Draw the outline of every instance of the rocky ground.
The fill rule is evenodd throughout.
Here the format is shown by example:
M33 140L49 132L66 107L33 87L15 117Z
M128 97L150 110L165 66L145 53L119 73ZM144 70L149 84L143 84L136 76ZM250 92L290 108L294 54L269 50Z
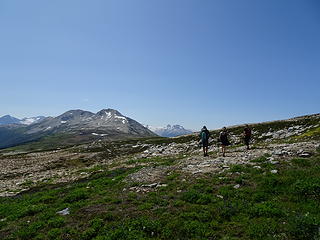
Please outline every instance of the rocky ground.
M140 183L139 187L125 190L140 192L147 191L162 186L161 180L173 171L181 171L187 177L214 172L221 173L235 164L255 164L254 160L260 157L265 157L271 164L277 164L281 161L285 161L293 157L310 157L320 145L320 141L309 137L309 133L318 134L319 128L319 115L315 115L309 122L297 120L280 125L264 125L262 129L260 124L253 128L253 148L248 152L241 143L241 127L230 128L230 139L233 144L227 151L226 158L219 155L219 144L216 139L219 131L213 131L208 157L202 157L202 151L198 145L197 135L191 135L154 143L141 140L124 144L112 145L106 145L102 142L95 142L91 144L77 146L60 150L25 153L9 152L2 152L0 156L0 196L12 196L29 189L40 184L69 182L85 177L102 168L110 169L123 167L128 168L142 166L141 170L128 176L125 181Z
M280 163L280 161L286 161L294 157L310 157L320 146L319 141L313 141L309 142L303 142L288 144L271 144L264 147L259 147L249 150L242 146L229 149L225 157L219 154L219 147L211 146L208 157L202 157L202 149L194 149L191 153L184 155L171 166L154 166L154 162L150 162L148 167L147 165L139 171L128 176L127 180L134 182L143 183L142 187L136 187L129 189L138 192L143 192L150 191L152 188L161 187L162 185L161 181L173 172L179 171L184 174L186 178L214 172L219 173L229 170L232 165L247 164L253 165L258 168L258 164L254 161L260 157L265 157L267 161L275 165ZM175 149L172 145L167 148L176 150L174 152L182 154L187 152L180 151L181 145L177 145ZM163 154L167 155L168 150L164 150ZM186 149L191 147L189 145Z
M0 165L1 169L0 174L0 196L7 196L14 195L20 192L28 189L36 184L50 182L56 183L73 181L86 174L87 173L78 173L79 167L84 164L81 164L81 161L85 162L93 159L95 154L84 154L72 153L62 150L56 150L56 151L11 155L5 155L0 158Z

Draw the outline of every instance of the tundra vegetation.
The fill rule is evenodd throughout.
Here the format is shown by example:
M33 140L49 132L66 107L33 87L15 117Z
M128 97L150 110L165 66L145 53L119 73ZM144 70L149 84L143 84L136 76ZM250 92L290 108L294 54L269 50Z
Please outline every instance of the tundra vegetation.
M96 239L233 239L320 239L320 148L319 115L288 121L273 122L253 125L254 139L252 150L246 152L241 140L242 125L229 129L233 146L228 150L226 159L219 156L216 139L219 131L212 131L213 140L209 157L202 157L198 147L196 134L174 138L154 138L136 139L108 142L102 140L93 143L77 145L63 149L48 149L46 143L41 150L40 142L3 150L0 157L1 166L12 160L26 162L38 156L40 162L44 155L51 159L56 156L56 161L49 161L41 168L28 177L25 172L1 172L1 183L7 186L1 190L0 207L0 239ZM57 174L46 178L36 178L44 171ZM8 184L16 178L25 180L16 186Z

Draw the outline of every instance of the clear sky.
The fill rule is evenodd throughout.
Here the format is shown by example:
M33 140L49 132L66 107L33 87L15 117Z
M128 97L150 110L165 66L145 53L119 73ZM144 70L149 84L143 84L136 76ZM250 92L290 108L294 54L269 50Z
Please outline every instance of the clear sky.
M320 1L315 0L122 0L0 0L0 116L8 114L18 117L41 115L56 116L70 109L81 109L96 112L103 108L115 108L125 115L135 119L142 123L157 126L176 123L192 129L199 129L205 124L211 129L234 124L279 119L320 112Z

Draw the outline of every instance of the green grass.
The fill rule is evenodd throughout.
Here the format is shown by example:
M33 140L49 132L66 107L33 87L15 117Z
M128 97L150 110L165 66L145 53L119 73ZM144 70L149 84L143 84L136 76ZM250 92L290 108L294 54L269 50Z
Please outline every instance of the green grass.
M251 162L259 163L266 162L268 157L270 157L270 154L264 154L264 155L258 158L251 160Z
M0 239L117 239L302 239L319 239L320 215L320 155L317 154L310 158L297 158L288 163L277 165L278 174L269 173L275 166L264 161L266 156L255 160L256 164L260 164L261 169L256 169L249 165L233 165L228 172L219 175L207 174L197 178L185 176L178 169L166 177L164 181L168 186L147 193L136 193L127 189L134 184L122 182L128 174L138 171L141 167L131 168L120 168L112 171L96 168L103 172L94 172L89 178L65 185L47 185L33 189L15 197L0 199ZM69 207L70 215L60 217L56 212ZM240 184L240 188L234 189L235 184Z
M50 136L46 136L39 139L39 138L36 139L20 145L4 149L3 152L9 152L13 151L24 152L30 152L47 151L59 148L64 149L76 144L76 142L72 141L72 135L67 134L63 133L58 133L60 134L54 134Z

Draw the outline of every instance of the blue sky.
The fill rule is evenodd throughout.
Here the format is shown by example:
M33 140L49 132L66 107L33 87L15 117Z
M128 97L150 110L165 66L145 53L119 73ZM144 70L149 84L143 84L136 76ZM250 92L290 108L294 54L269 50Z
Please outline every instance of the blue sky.
M96 112L103 108L114 108L142 123L158 126L177 123L192 129L199 129L205 124L211 129L235 124L287 118L306 114L319 113L320 90L320 2L316 0L267 0L263 1L249 0L104 0L58 0L54 1L34 0L1 0L0 5L0 116L8 114L18 117L40 115L55 116L71 109L81 109Z

